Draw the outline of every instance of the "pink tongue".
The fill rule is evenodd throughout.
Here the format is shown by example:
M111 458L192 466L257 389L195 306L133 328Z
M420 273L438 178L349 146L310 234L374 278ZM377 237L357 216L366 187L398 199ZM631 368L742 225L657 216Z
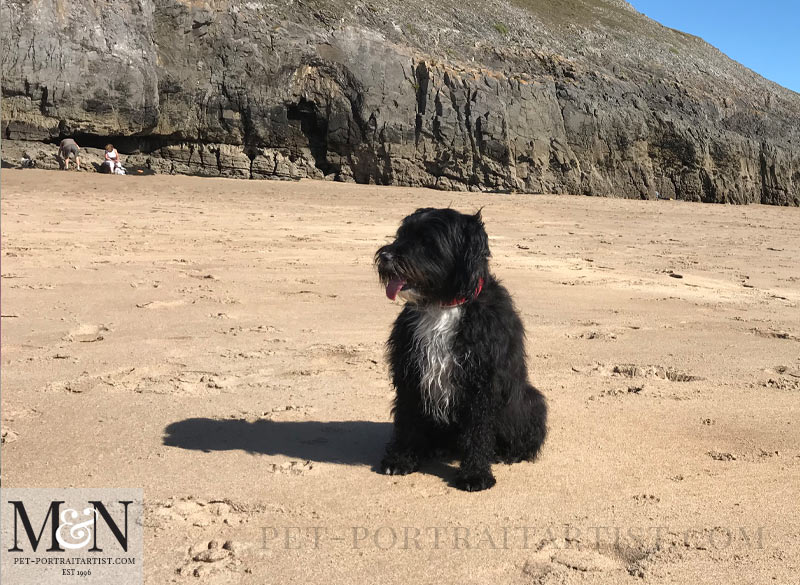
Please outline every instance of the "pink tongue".
M399 291L400 291L407 281L399 278L394 278L387 284L386 289L386 296L391 300L395 300Z

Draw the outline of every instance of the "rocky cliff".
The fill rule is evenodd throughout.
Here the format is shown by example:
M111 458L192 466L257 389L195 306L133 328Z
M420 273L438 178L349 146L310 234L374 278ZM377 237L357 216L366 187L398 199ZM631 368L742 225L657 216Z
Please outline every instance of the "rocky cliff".
M158 171L252 178L318 178L456 189L568 193L632 197L664 196L696 201L800 205L800 95L773 84L731 60L700 39L657 25L620 0L444 0L434 4L425 1L265 0L0 0L2 27L2 129L4 140L54 142L67 135L90 147L113 141L130 159Z

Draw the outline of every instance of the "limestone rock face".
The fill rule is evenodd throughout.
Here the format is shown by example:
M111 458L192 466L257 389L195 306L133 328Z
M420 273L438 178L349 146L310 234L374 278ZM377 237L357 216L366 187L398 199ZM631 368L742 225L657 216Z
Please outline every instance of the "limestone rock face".
M3 0L0 7L3 24L2 46L3 100L2 112L4 137L31 140L53 139L70 132L111 136L150 132L158 123L158 93L157 50L154 37L154 2L147 0L131 0L115 3L91 0L84 2Z
M3 87L2 130L5 140L57 142L63 136L74 136L83 146L100 147L108 141L156 171L250 178L311 178L469 190L545 192L652 198L659 196L698 201L800 205L800 96L754 74L697 38L657 25L620 0L500 0L428 3L420 0L392 3L303 0L276 3L259 0L133 0L125 1L0 0Z

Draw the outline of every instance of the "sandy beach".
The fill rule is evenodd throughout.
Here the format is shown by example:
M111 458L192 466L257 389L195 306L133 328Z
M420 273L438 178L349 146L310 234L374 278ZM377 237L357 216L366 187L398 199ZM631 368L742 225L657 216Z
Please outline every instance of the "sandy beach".
M796 583L800 570L800 262L800 209L574 197L460 193L315 181L277 182L171 176L119 177L86 173L2 170L2 487L136 487L145 490L145 583L499 583L714 583ZM375 472L391 429L391 387L382 348L401 303L387 300L372 267L373 252L390 238L402 217L421 206L451 206L469 212L482 208L492 251L492 269L511 291L527 328L530 378L549 400L549 438L538 461L494 468L498 485L483 493L463 493L449 486L458 462L434 461L408 477L387 477Z

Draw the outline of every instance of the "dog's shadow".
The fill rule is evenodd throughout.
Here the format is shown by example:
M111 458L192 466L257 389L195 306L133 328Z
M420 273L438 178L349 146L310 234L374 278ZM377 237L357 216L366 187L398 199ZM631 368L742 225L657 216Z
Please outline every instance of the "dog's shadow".
M373 465L380 459L383 447L388 440L392 424L366 421L344 421L338 422L257 420L252 422L240 419L221 420L206 418L191 418L172 423L165 428L164 445L207 452L237 450L266 455L280 455L319 462L327 462L351 465Z
M317 462L323 462L357 466L368 466L375 472L379 472L378 466L392 431L392 424L387 422L357 421L289 421L226 419L190 418L169 424L164 431L163 445L206 452L240 450L255 454L278 455ZM422 471L450 481L453 471L444 461L431 461L423 465Z

